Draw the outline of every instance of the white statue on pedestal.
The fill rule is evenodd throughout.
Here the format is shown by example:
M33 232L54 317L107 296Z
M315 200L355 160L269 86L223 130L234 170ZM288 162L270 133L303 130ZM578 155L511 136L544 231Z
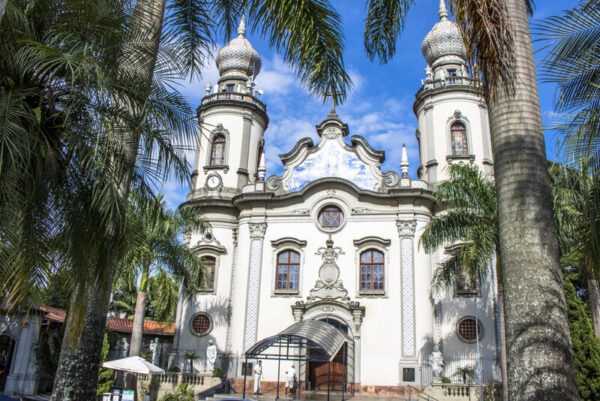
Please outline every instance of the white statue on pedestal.
M129 346L129 345L126 338L125 337L121 337L121 342L119 346L119 349L122 357L125 358L128 356Z
M155 337L155 340L151 343L149 347L152 352L152 363L157 366L159 366L161 353L162 346L159 341L159 337Z
M430 358L431 365L432 369L433 377L435 381L441 381L441 377L443 373L444 367L444 359L438 345L436 344Z
M209 339L208 344L208 346L206 350L206 367L207 371L214 371L214 367L217 357L218 353L217 348L213 341Z

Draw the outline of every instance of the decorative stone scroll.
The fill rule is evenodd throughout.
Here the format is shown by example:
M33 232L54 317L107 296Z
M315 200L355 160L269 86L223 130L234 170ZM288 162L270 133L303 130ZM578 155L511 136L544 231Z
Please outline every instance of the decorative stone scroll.
M259 298L262 254L264 236L266 231L267 223L251 223L249 227L251 242L250 253L248 287L245 334L245 349L249 348L256 343L256 337L257 331Z
M413 246L416 224L416 220L398 220L397 224L401 245L401 275L402 279L401 284L402 298L402 303L401 307L402 313L402 355L406 357L414 357L416 353L415 336L415 314L414 265Z

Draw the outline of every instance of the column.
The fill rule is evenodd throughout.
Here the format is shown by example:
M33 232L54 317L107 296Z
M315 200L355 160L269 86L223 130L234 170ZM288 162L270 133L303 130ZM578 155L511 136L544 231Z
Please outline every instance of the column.
M414 236L416 224L416 220L397 220L397 226L400 238L401 252L401 285L402 337L402 357L416 357L415 334L415 303L414 276Z
M244 349L246 350L256 343L259 301L261 274L263 241L267 226L266 223L250 223L249 228L251 241L249 267L247 302L246 311L245 334Z

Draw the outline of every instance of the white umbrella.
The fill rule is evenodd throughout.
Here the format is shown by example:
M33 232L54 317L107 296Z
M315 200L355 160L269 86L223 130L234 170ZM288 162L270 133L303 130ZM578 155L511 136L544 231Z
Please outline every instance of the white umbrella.
M121 359L110 361L103 363L102 367L110 369L128 372L146 374L161 374L166 372L164 370L148 362L144 359L138 356L134 356Z

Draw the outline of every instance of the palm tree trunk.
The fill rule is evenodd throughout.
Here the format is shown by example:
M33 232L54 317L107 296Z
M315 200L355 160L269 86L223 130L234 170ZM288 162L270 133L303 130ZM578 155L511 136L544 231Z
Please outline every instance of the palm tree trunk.
M108 306L108 302L102 302L101 295L97 293L90 293L82 333L79 339L69 336L69 328L73 322L73 315L70 313L65 323L66 328L53 388L51 401L74 400L88 401L96 399L96 390L98 378L101 352L105 329Z
M147 297L147 293L140 290L137 294L134 319L132 332L131 339L131 343L129 352L129 356L135 356L140 355L141 348L142 344L143 334L143 327Z
M112 289L110 284L103 295L96 293L90 295L82 336L79 342L71 346L63 347L56 375L52 401L90 401L96 398L96 393L98 370L101 354L103 336L105 329L108 304L100 306L98 299L108 299ZM124 45L124 56L120 68L124 73L134 73L140 82L146 82L149 89L153 78L162 29L165 0L137 0L134 12L137 22L129 42ZM118 201L123 211L127 210L127 205L132 175L135 165L140 138L138 132L134 130L122 129L120 143L123 154L123 160L114 160L118 166L119 197ZM107 273L112 277L118 263L118 254L112 252L106 257ZM139 51L139 38L146 40L143 52ZM134 115L137 110L130 110ZM65 338L69 337L66 330ZM119 232L121 227L115 227Z
M507 0L511 34L514 41L515 63L513 81L515 90L510 92L504 84L498 90L497 97L489 102L499 217L500 258L504 288L509 396L510 401L529 400L564 401L578 399L566 306L558 255L558 246L553 216L535 68L527 10L525 0Z
M588 293L590 309L591 311L594 330L596 337L600 338L600 287L597 279L592 272L592 276L588 280Z
M150 266L149 263L144 265L140 282L140 288L137 294L134 319L130 345L129 356L136 356L140 354L143 337L143 327L147 298L147 286Z

